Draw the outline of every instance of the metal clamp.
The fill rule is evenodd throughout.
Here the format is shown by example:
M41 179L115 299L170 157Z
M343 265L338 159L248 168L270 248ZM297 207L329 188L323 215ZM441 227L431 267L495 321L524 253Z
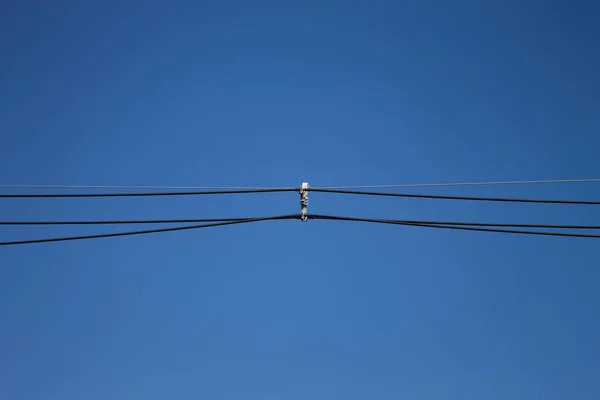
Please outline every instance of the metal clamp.
M307 182L303 182L301 186L299 193L300 193L301 217L302 222L306 222L308 219L307 207L308 205L308 193L309 185Z

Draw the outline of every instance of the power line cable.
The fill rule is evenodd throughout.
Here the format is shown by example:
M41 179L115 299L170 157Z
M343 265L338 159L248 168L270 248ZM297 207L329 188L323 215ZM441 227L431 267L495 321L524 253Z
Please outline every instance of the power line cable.
M265 189L273 189L278 187L262 186L171 186L149 185L0 185L0 189L109 189L144 190L242 190Z
M78 225L117 225L124 224L122 225L133 224L163 224L186 223L201 223L224 222L251 220L263 217L254 217L250 218L224 218L202 219L168 219L146 220L105 220L69 221L0 221L0 225Z
M296 192L298 188L272 188L270 189L219 190L217 191L188 191L166 192L144 192L122 193L46 193L26 194L22 193L0 194L0 198L78 198L101 197L146 197L169 196L204 195L248 194L253 193ZM416 194L363 191L336 189L310 188L306 191L339 194L361 195L391 197L419 198L432 199L459 200L474 201L501 202L534 203L559 204L600 205L600 201L566 200L536 199L506 198L484 197L456 196Z
M133 231L102 234L87 235L64 237L59 237L40 239L16 241L0 242L0 246L21 245L43 243L92 239L126 236L141 235L156 233L168 232L188 230L205 228L222 226L255 222L275 220L300 219L300 215L296 214L291 215L286 215L248 219L241 219L237 221L232 221L207 224L166 228L147 230Z
M373 196L396 197L433 199L456 200L476 201L499 202L533 203L558 204L598 205L600 205L600 201L566 200L538 199L507 198L485 197L456 196L438 195L415 194L380 192L332 189L309 188L310 192L332 193L339 194L362 195Z
M38 193L34 194L20 193L0 194L0 198L76 198L99 197L146 197L169 196L204 195L215 195L238 194L286 192L295 192L299 190L298 188L270 188L266 189L250 189L228 190L200 191L188 191L166 192L143 192L121 193Z
M600 226L576 225L523 224L481 223L438 221L426 221L382 219L350 217L314 214L309 214L309 219L374 223L447 229L471 231L520 234L567 237L594 238L600 239L600 235L553 232L498 229L484 228L487 227L514 227L560 229L600 229ZM0 246L18 245L42 243L91 239L138 235L197 229L272 220L301 219L299 214L269 217L247 218L234 220L224 219L217 223L147 230L100 234L16 241L0 242ZM210 221L209 219L195 220L152 220L134 221L130 223L172 223L182 221ZM67 223L91 222L111 223L120 221L56 221L60 224Z
M331 186L315 186L315 188L324 189L371 189L425 187L447 187L470 186L509 185L538 184L569 183L596 183L600 182L600 178L592 178L588 179L560 179L538 180L489 181L461 182L439 183L395 184L367 185ZM273 189L278 187L260 186L175 186L146 185L0 185L0 189L107 189L144 190L237 190L260 189Z
M539 184L566 183L600 183L600 178L592 178L590 179L584 179L540 180L525 180L503 181L490 181L468 182L435 183L405 184L393 184L371 185L330 186L316 187L322 189L370 189L401 188L428 187L448 187L471 186L509 185Z
M498 229L487 228L467 226L447 225L441 225L421 223L404 222L397 220L378 219L336 216L310 214L308 219L334 220L338 221L361 222L369 223L388 224L408 226L417 226L421 227L445 229L486 232L503 233L530 235L554 236L563 237L568 237L589 238L600 239L600 235L553 232Z
M486 227L522 228L549 229L578 230L600 230L600 225L576 225L554 224L535 224L513 223L500 223L478 222L437 221L425 220L411 220L389 219L367 219L365 220L382 221L387 221L391 223L406 224L431 225L450 226L463 226ZM353 217L339 217L317 214L311 214L314 219L349 218Z
M0 221L0 226L4 226L8 225L12 226L19 225L29 226L34 225L109 225L148 224L203 223L243 221L253 221L264 217L251 217L249 218L222 218L200 219L166 219L144 220L113 220L59 221ZM411 224L453 225L458 226L502 227L525 228L552 229L589 230L600 230L600 225L576 225L554 224L534 224L512 223L469 222L418 220L401 220L395 219L390 221ZM316 213L315 218L322 217Z

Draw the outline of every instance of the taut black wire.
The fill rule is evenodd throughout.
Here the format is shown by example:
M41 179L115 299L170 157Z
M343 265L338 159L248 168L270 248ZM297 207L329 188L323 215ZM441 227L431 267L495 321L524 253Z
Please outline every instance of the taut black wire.
M365 218L312 214L308 214L309 219L375 223L459 230L519 234L567 237L591 238L600 239L600 235L551 232L484 228L489 226L500 227L513 227L559 229L600 229L600 226L572 225L526 224L478 223L461 222L402 220ZM223 221L214 223L147 230L76 236L4 242L0 242L0 246L18 245L67 241L137 235L197 229L272 220L300 219L300 214L266 217L231 219L198 219L176 220L106 221L68 221L42 222L42 224L91 224L100 223L104 224L133 223L174 223L202 221Z
M415 224L438 225L467 226L490 227L503 227L526 228L551 229L576 229L583 230L587 229L592 230L600 230L600 225L575 225L553 224L534 224L512 223L499 223L477 222L436 221L426 220L410 220L388 219L374 219L377 221L387 221L402 224ZM316 219L323 219L331 217L339 218L334 216L315 214L311 215ZM338 217L342 219L347 217Z
M186 223L201 223L224 222L228 222L257 219L262 217L253 217L251 218L225 218L203 219L168 219L146 220L99 220L77 221L0 221L0 225L70 225L117 225L122 224L126 225L131 224L163 224Z
M412 222L408 222L399 220L377 219L350 217L323 215L310 214L308 219L334 220L341 221L360 222L386 224L409 226L414 226L434 228L472 231L505 233L531 235L533 235L568 237L591 238L600 239L600 235L585 234L567 233L554 232L534 231L513 230L503 229L496 229L468 226L446 225Z
M123 232L89 235L65 237L60 237L41 239L28 240L4 242L0 242L0 246L20 245L31 244L55 242L104 238L126 236L141 235L155 233L179 231L205 228L246 223L275 220L297 219L301 218L299 214L294 214L292 215L286 215L248 219L242 219L235 221L221 222L217 223L197 225L147 230Z
M181 191L143 192L121 193L40 193L33 194L23 193L0 193L0 198L82 198L105 197L147 197L170 196L211 195L241 194L287 192L295 192L299 190L298 188L259 188L255 189L221 190ZM600 201L568 200L538 199L508 198L482 197L459 196L395 193L372 191L363 191L336 189L317 188L309 188L308 190L312 192L343 194L377 196L454 200L498 202L535 203L558 204L600 205Z
M287 192L298 191L298 188L270 188L260 189L255 189L224 190L182 191L142 192L120 193L38 193L34 194L20 193L0 193L0 198L78 198L101 197L147 197L170 196L205 195L247 194L254 193L264 193Z
M166 219L144 220L105 220L69 221L0 221L0 226L5 225L23 225L27 226L36 225L111 225L148 224L203 223L224 222L228 222L248 220L252 220L263 217L251 217L249 218L223 218L201 219ZM390 220L386 219L386 221L393 221L398 223L417 224L445 225L464 226L495 227L530 228L549 229L596 230L600 230L600 225L575 225L553 224L533 224L511 223L468 222L444 221L418 220L400 220L396 219ZM315 219L324 216L317 214L312 214Z
M478 201L497 202L535 203L556 204L568 204L591 205L600 205L600 201L566 200L538 199L506 198L484 197L455 196L441 195L412 194L402 193L397 193L370 191L362 191L335 189L330 189L310 188L309 191L314 192L359 195L378 196L393 197L416 198L433 199L456 200Z

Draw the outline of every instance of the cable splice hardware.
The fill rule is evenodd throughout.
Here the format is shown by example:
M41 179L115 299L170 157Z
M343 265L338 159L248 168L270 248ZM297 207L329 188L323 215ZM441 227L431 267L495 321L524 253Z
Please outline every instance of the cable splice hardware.
M306 222L308 219L307 207L308 205L308 195L309 185L307 182L303 182L301 186L299 193L300 193L301 217L302 222Z

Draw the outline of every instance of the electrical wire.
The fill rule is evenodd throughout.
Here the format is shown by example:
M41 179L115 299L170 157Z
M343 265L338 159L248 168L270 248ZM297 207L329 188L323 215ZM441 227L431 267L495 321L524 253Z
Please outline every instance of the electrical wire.
M76 221L72 220L68 221L0 221L0 226L5 225L23 225L27 226L36 225L97 225L162 224L205 223L240 221L260 219L264 217L253 217L251 218L223 218L201 219L166 219L144 220L96 220ZM393 221L400 223L415 224L447 225L462 226L499 227L526 228L551 229L588 230L600 230L600 225L575 225L553 224L534 224L512 223L469 222L445 221L417 220L400 220L394 219ZM322 217L326 217L315 213L315 218Z
M600 201L566 200L536 199L507 198L485 197L456 196L440 195L411 194L403 193L374 192L372 191L360 191L336 189L330 189L310 188L310 192L313 192L359 195L393 197L416 198L433 199L456 200L476 201L499 202L532 203L559 204L595 205L600 205Z
M4 242L0 242L0 246L18 245L79 240L137 235L197 229L272 220L300 219L300 214L294 214L270 217L207 219L154 220L90 221L37 221L15 222L0 222L0 225L64 225L97 224L114 224L181 223L219 221L215 223L136 231L89 235ZM600 229L600 226L592 225L564 225L542 224L519 224L497 223L465 222L408 220L363 218L313 214L308 214L309 219L375 223L459 230L534 235L569 237L592 238L600 239L600 235L553 232L537 231L528 231L508 229L493 229L488 227L508 227L548 229Z
M294 192L300 190L297 188L269 188L265 189L241 189L237 190L189 191L165 192L142 192L120 193L38 193L34 194L14 193L5 194L0 192L0 198L77 198L100 197L142 197L165 196L205 195L245 194L254 193Z
M324 189L369 189L427 187L446 187L469 186L508 185L539 184L566 183L596 183L600 182L600 178L591 178L589 179L564 179L542 180L524 180L502 181L490 181L435 183L400 184L364 185L334 186L315 186L315 188ZM170 186L148 185L41 185L0 185L0 189L107 189L144 190L237 190L260 189L273 189L277 187L259 186Z
M468 226L448 225L443 225L423 223L407 222L399 220L379 219L349 217L311 214L308 219L334 220L339 221L360 222L384 224L388 224L408 226L417 226L421 227L445 229L486 232L503 233L530 235L554 236L563 237L568 237L589 238L600 239L600 235L587 234L567 233L555 232L533 231L498 229Z
M257 186L169 186L147 185L67 185L0 185L0 189L108 189L145 190L238 190L261 189L272 189L277 187Z
M222 226L255 222L276 220L299 219L301 215L295 214L291 215L285 215L277 216L246 219L242 219L235 221L222 222L216 223L197 225L166 228L146 230L112 233L76 236L39 239L16 241L0 242L0 246L20 245L44 243L93 239L125 236L142 235L156 233L179 231L205 228Z
M600 183L600 178L592 178L590 179L573 179L551 180L526 180L504 181L490 181L468 182L440 183L403 184L364 185L336 186L330 186L316 187L322 189L367 189L402 188L427 187L448 187L471 186L509 185L538 184L565 183Z
M389 219L373 219L376 221L388 221L400 224L416 224L448 226L464 226L487 227L520 228L551 229L576 230L600 230L600 225L576 225L554 224L535 224L513 223L501 223L479 222L436 221L426 220L411 220ZM337 217L328 215L314 214L308 214L315 219L344 218L352 218L350 217Z
M224 222L250 220L262 217L256 217L252 218L225 218L203 219L170 219L148 220L105 220L69 221L0 221L0 225L69 225L117 225L124 224L122 225L135 224L164 224L187 223L201 223Z
M296 188L281 188L259 189L221 190L215 191L188 191L166 192L144 192L122 193L41 193L32 194L20 193L0 194L0 198L78 198L101 197L146 197L169 196L204 195L244 194L257 193L294 192L300 190ZM506 198L460 196L436 195L397 193L335 189L309 188L308 191L313 192L340 194L360 195L394 197L456 200L476 201L499 202L534 203L557 204L592 205L600 205L600 201L566 200L538 199Z

